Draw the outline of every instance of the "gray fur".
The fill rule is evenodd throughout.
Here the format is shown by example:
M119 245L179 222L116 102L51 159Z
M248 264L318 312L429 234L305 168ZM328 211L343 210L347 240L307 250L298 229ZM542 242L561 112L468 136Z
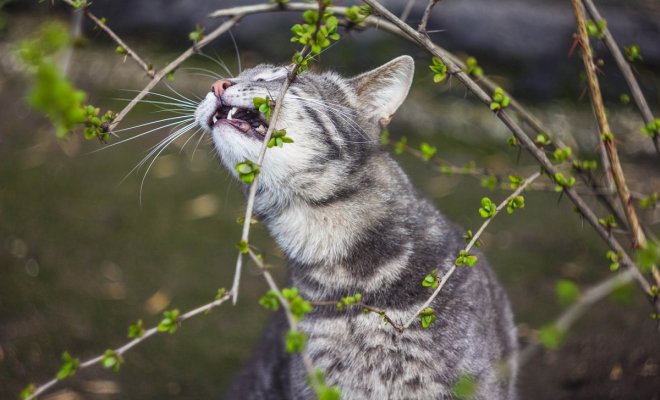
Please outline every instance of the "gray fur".
M443 275L452 265L463 244L462 231L449 222L415 191L404 172L378 144L379 132L406 97L413 76L413 60L406 55L350 80L333 73L306 73L295 80L284 99L281 117L277 122L277 129L285 128L295 143L268 150L262 168L255 210L287 257L290 273L290 285L298 288L305 299L312 301L336 300L360 291L365 303L385 310L396 321L406 320L432 293L419 284L436 267ZM327 383L340 387L343 399L450 399L452 387L461 375L470 375L478 384L478 399L515 399L515 365L500 366L517 351L515 332L508 300L481 253L474 268L462 267L455 272L432 305L439 319L424 331L418 322L400 334L376 315L354 309L339 313L332 307L318 307L299 324L309 336L307 350L315 366L325 371ZM287 328L283 315L275 316L251 362L241 371L228 397L232 399L313 399L299 358L285 353L282 339ZM219 101L212 92L200 104L196 114L200 125L212 134L220 159L232 173L236 164L247 159L256 160L261 143L227 126L210 127L207 122ZM282 68L263 64L240 74L222 96L223 103L250 108L254 96L276 95L285 76Z

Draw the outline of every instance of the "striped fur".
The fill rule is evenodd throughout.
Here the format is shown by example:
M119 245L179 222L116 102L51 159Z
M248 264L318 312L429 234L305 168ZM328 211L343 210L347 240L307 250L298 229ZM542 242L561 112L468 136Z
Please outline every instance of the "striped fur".
M365 303L385 309L394 320L404 320L429 297L431 291L419 285L425 275L437 267L441 274L449 269L463 245L462 231L450 223L426 200L417 193L402 170L378 144L378 135L407 95L413 76L413 60L405 55L367 73L347 80L333 72L303 74L295 80L285 98L277 129L285 129L295 143L268 150L263 164L254 208L288 258L291 286L298 287L304 298L313 301L334 300L360 292ZM482 255L474 268L458 268L432 306L439 318L427 331L416 325L399 334L376 315L353 310L338 312L332 307L317 307L300 325L309 336L307 349L315 365L325 371L327 383L339 386L344 399L450 399L452 386L463 374L474 378L478 385L478 399L515 399L515 365L507 365L508 374L502 374L504 360L516 353L515 331L508 300ZM249 365L241 371L228 399L308 399L314 397L305 380L300 358L285 353L282 338L287 328L283 315L276 316ZM226 126L210 127L207 122L220 100L210 92L197 109L198 123L211 133L221 161L234 173L234 165L247 159L256 160L261 142ZM224 104L250 108L254 97L276 96L286 74L283 68L262 64L239 75L221 96Z

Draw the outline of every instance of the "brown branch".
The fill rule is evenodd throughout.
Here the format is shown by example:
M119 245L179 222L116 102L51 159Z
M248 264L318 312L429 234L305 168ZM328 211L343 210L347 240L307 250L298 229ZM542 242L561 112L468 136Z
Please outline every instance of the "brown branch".
M443 49L435 45L428 37L417 32L401 21L378 2L374 0L363 0L368 4L379 14L402 30L420 46L436 57L442 60L448 68L448 73L454 76L465 86L481 101L489 106L492 100L490 96L462 70L453 62L453 57ZM574 203L578 210L612 250L621 254L623 263L626 267L635 268L634 276L645 293L651 297L650 285L621 245L614 237L598 223L598 218L584 201L572 187L563 187L564 192L570 200ZM496 115L514 135L518 141L537 161L541 166L553 179L559 171L525 133L504 110L499 110ZM660 310L660 303L654 303L656 310Z
M360 301L357 302L344 307L360 307L372 313L377 314L386 322L390 324L396 331L400 333L404 331L405 327L400 323L398 323L393 320L387 315L386 310L371 306ZM342 301L316 301L311 303L312 305L317 306L331 306L336 307ZM339 309L338 312L342 312Z
M127 106L119 112L108 129L111 132L132 109L143 98L164 78L171 72L173 72L176 68L206 45L227 31L241 20L244 15L237 15L226 21L208 35L185 51L181 55L171 62L156 74L150 82L139 92L137 96L132 99Z
M629 64L624 57L621 51L609 29L605 26L603 30L604 37L604 41L614 59L626 82L637 107L641 114L643 119L646 124L652 123L655 119L636 78ZM603 19L592 0L582 0L587 10L594 20L599 21ZM653 140L657 152L660 156L660 136L656 135Z
M584 12L580 0L572 0L573 10L576 18L582 58L587 76L587 81L592 102L599 128L602 144L606 150L611 165L611 169L621 204L625 213L632 235L633 247L637 249L646 245L646 237L640 225L621 166L613 135L610 128L602 98L598 78L586 27ZM660 285L660 274L654 265L653 274L656 284Z
M433 8L440 0L429 0L424 12L423 16L417 30L421 33L426 35L427 31L427 25Z
M149 77L154 78L157 72L134 51L116 34L102 21L89 11L87 6L82 9L82 10L87 17L91 20L102 30L107 33L109 37L126 51L126 55L132 58L146 72ZM72 0L63 0L64 2L77 9L77 7L73 4Z

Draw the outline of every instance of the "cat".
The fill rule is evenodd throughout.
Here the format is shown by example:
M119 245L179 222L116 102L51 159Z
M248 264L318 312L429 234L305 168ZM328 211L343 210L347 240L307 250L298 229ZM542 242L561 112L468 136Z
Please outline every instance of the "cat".
M409 319L433 291L420 285L425 276L437 268L441 276L451 267L464 244L463 233L414 190L407 176L379 143L380 132L406 98L413 79L414 63L410 56L401 56L375 69L347 79L334 72L305 72L295 79L286 94L276 126L295 142L267 150L260 173L254 210L287 257L290 285L297 288L304 299L314 302L336 300L361 292L363 303L385 310L393 321ZM364 314L358 306L341 312L332 307L317 307L301 321L299 328L309 336L306 349L315 367L324 371L327 385L337 385L344 399L451 399L455 382L468 376L475 384L475 399L515 399L517 341L509 301L483 256L478 253L479 261L473 268L459 267L431 305L438 318L425 330L418 321L400 333L374 313ZM236 178L235 164L249 160L256 161L266 130L266 120L253 106L253 97L275 97L287 76L287 68L264 64L242 72L238 77L216 81L195 112L196 122L210 134L221 161ZM315 395L307 383L300 356L285 352L283 337L288 328L283 313L275 316L249 364L240 372L229 393L228 399L312 399Z

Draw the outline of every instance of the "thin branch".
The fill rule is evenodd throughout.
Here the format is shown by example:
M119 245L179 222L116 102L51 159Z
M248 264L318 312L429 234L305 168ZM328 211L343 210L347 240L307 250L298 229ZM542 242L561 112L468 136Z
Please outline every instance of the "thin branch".
M629 88L632 96L641 114L643 119L646 124L652 123L655 119L630 65L626 60L609 29L606 25L603 30L604 38L605 43L613 57ZM592 0L582 0L587 10L594 20L599 21L603 19ZM660 156L660 136L656 135L653 140L657 152Z
M404 8L400 17L401 20L406 21L415 5L417 0L408 0L405 7Z
M409 26L401 21L378 2L374 0L363 0L377 12L395 25L411 38L421 47L440 59L447 65L448 73L454 76L484 104L489 105L492 100L490 96L462 70L454 62L448 52L434 44L428 37L417 32ZM643 291L648 295L654 305L655 310L660 311L660 302L653 302L651 294L650 285L621 245L613 236L599 224L597 217L590 208L572 187L564 187L563 191L571 201L575 204L577 209L612 250L621 254L623 263L626 267L636 268L635 277ZM537 161L546 172L554 179L558 171L546 156L544 152L537 148L534 143L503 109L494 113L509 129L520 143Z
M587 80L592 102L600 132L601 140L611 164L611 169L621 204L626 215L632 238L634 248L644 247L646 243L646 237L640 225L621 166L613 135L610 128L605 109L596 72L596 67L593 61L592 52L587 31L584 13L580 0L572 0L573 10L576 18L581 49L582 59L587 76ZM660 285L660 274L654 265L652 270L656 284Z
M102 30L107 33L109 37L126 51L126 55L130 57L137 62L142 69L146 72L149 77L154 78L157 72L134 51L116 34L102 21L89 11L87 6L82 9L82 10L87 17L91 20ZM63 1L76 9L79 9L73 4L72 0L63 0Z
M283 83L278 93L267 131L264 138L256 164L260 167L263 162L268 143L272 135L281 110L285 95L290 85L297 77L299 70L297 63L291 63L288 68L287 78ZM249 243L249 237L257 187L259 180L259 174L257 174L250 187L248 195L244 222L242 232L241 241L245 243ZM232 290L233 295L232 302L235 305L237 301L243 261L243 253L239 251L236 264ZM323 14L327 7L322 1L319 1L317 7L319 15L313 36L315 38L319 30ZM302 59L306 58L311 50L311 44L306 44L301 52Z
M348 307L360 307L367 310L372 313L377 314L386 322L390 324L397 332L402 333L405 328L401 324L394 321L387 315L386 310L375 307L367 304L361 301L345 306ZM314 302L311 302L312 305L317 306L328 306L337 307L337 304L341 301L318 301Z
M423 34L427 34L427 26L433 7L441 0L429 0L424 12L423 16L417 30L421 33Z
M619 273L606 279L583 292L577 302L563 312L552 324L558 330L560 334L565 334L578 319L591 307L597 302L603 299L618 288L627 283L631 282L634 278L633 270L627 269ZM520 367L524 366L541 348L539 341L536 339L517 354L518 363Z
M541 175L541 172L536 172L526 179L514 192L498 205L493 215L486 219L463 250L468 253L477 241L486 228L494 218L498 215L500 211L506 207L510 201L522 193L528 185L529 185ZM447 273L444 274L441 279L438 286L427 300L410 318L404 325L405 330L406 329L417 320L419 314L431 305L455 270L459 267L454 263Z
M230 298L231 292L226 292L223 296L211 302L189 311L178 317L177 322L179 324L186 320L201 314L206 313L214 308L218 307ZM145 331L141 336L130 341L123 345L112 350L117 356L121 356L139 344L145 341L149 338L159 333L164 333L158 330L158 325ZM37 386L31 394L24 399L31 400L35 398L57 384L61 380L54 379L44 384ZM103 354L80 363L78 369L85 369L100 363L104 358Z
M185 51L156 74L152 80L131 100L127 106L119 112L108 129L111 133L121 121L135 106L142 99L164 78L171 72L172 72L181 64L209 43L226 32L240 21L243 15L237 15L226 21L198 42Z

